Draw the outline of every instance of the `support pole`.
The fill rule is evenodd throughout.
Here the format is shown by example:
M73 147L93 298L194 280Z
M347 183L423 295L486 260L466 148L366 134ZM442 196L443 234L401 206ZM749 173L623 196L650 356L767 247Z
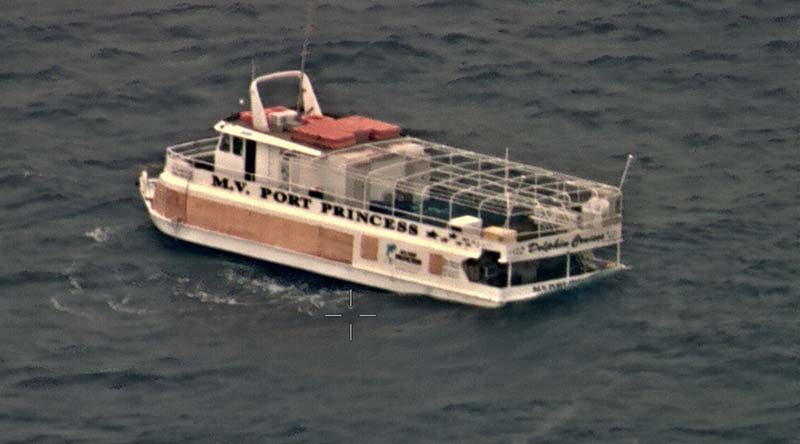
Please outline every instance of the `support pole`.
M569 284L570 276L570 254L569 251L566 255L566 280L567 284Z
M506 288L510 288L512 279L511 280L512 274L512 261L508 257L507 264L507 277Z
M297 117L299 121L301 113L305 112L304 94L305 92L303 84L305 78L306 60L309 53L308 49L316 23L316 14L318 7L316 0L306 1L306 15L305 38L302 46L300 68L300 78L298 82L298 94L296 107Z

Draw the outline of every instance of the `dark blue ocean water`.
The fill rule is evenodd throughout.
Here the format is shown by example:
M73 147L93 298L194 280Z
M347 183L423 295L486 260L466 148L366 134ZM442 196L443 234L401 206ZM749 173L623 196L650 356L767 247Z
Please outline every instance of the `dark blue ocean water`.
M800 443L800 241L800 5L796 0L504 1L429 0L322 2L308 67L324 109L333 113L354 111L401 124L415 135L497 156L510 146L513 159L616 184L627 152L638 154L626 184L624 260L633 270L605 281L534 302L487 310L389 294L171 240L151 226L133 184L141 168L161 163L166 145L208 135L212 123L236 110L246 91L252 59L260 72L297 68L305 18L302 2L40 1L4 0L0 28L0 141L0 442L197 442L752 443ZM349 343L347 319L324 318L329 312L376 313L377 318L353 318L355 339ZM349 289L354 289L354 311L347 310Z

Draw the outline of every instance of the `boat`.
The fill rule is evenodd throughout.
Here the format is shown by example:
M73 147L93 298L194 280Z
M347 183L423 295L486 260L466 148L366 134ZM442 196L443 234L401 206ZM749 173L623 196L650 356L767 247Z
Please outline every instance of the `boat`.
M398 125L359 115L336 117L324 115L305 70L274 72L253 78L249 87L250 106L214 124L215 136L167 147L163 170L151 176L146 168L139 177L139 191L153 224L163 233L181 240L396 293L422 296L483 307L499 307L508 303L532 299L626 269L619 256L622 240L622 184L614 186L508 160L466 150L405 135ZM281 82L298 82L297 104L262 104L262 95Z

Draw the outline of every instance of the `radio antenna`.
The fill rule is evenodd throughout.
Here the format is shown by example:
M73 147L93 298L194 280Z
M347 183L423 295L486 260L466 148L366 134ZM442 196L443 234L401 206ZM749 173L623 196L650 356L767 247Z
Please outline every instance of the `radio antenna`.
M628 154L625 166L620 180L619 187L621 190L623 186L624 185L629 168L631 163L634 158L634 154Z
M306 0L306 24L304 34L305 36L301 52L300 71L300 78L298 82L298 93L296 109L299 119L301 111L304 107L303 97L305 92L303 86L305 75L306 60L309 52L308 47L310 43L312 35L314 31L316 22L317 0Z
M510 216L512 211L510 207L511 203L510 201L510 197L508 188L509 184L509 149L508 147L505 148L504 167L504 192L506 211L504 228L508 229L510 224Z

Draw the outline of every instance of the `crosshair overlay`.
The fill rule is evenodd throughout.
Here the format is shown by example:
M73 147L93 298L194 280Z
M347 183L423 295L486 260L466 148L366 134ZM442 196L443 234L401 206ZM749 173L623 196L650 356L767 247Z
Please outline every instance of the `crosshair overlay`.
M351 315L349 322L349 341L352 342L354 337L353 332L353 320ZM329 318L343 318L345 314L339 313L329 313L324 315L324 317ZM352 311L354 307L353 302L353 294L352 289L349 292L349 300L348 309ZM358 317L377 317L377 314L373 313L361 313L356 315Z

